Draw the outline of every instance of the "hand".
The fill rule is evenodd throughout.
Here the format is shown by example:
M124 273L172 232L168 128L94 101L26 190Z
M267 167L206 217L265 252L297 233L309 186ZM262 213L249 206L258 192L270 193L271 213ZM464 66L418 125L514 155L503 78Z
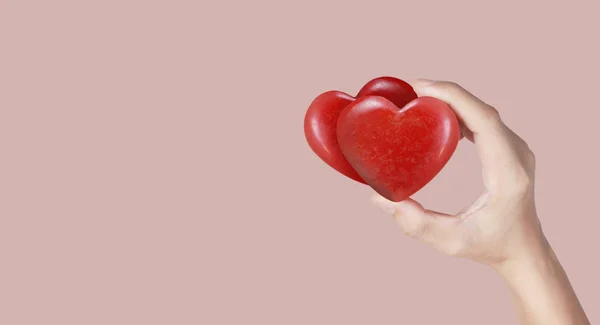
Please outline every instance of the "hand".
M511 258L518 258L531 241L543 241L542 231L536 213L534 198L534 180L535 160L534 155L526 143L503 123L497 110L485 103L454 83L419 80L412 84L418 95L435 97L446 102L455 112L463 128L463 136L475 144L482 163L485 191L474 204L453 216L425 209L422 205L411 199L396 203L391 202L377 194L374 195L374 202L387 211L392 213L402 230L407 234L425 241L437 249L450 255L468 258L490 265L496 266Z
M454 83L419 80L412 85L418 95L436 97L450 105L462 124L464 137L475 144L482 163L485 190L476 202L456 215L450 215L425 209L422 205L411 199L395 203L375 194L372 200L384 210L392 213L399 226L406 234L421 239L441 251L454 256L468 258L493 267L505 280L512 292L522 324L537 325L586 325L590 324L565 272L544 235L535 209L534 190L535 158L527 144L503 123L497 110L485 103Z

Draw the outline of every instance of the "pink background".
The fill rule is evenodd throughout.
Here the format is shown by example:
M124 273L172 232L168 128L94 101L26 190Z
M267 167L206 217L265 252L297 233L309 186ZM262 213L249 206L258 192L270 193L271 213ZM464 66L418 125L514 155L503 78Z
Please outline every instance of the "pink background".
M600 66L598 3L594 1L264 1L48 1L0 0L0 324L346 324L515 324L516 319L505 284L487 268L467 261L449 258L401 234L392 219L370 203L371 190L340 175L320 161L305 143L302 127L304 111L318 93L335 88L353 94L369 79L385 74L409 80L420 77L455 80L500 110L504 120L530 143L538 158L537 198L542 223L592 322L600 317L596 303L600 300L598 251L600 246L597 184L600 180L598 81ZM442 173L415 197L429 207L453 213L476 198L481 188L479 166L472 146L465 141Z

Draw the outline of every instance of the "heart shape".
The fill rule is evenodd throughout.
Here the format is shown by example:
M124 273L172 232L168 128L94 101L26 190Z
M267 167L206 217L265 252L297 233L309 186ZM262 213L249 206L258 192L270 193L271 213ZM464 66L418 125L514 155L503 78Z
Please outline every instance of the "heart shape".
M404 200L422 188L438 174L454 153L460 138L459 124L455 114L447 104L435 98L429 97L421 97L413 100L402 108L384 97L376 96L368 96L353 101L340 112L336 129L337 137L340 149L356 173L378 193L389 200L397 202Z
M350 164L342 152L339 145L336 131L338 119L343 109L358 99L373 96L379 96L387 99L398 107L402 107L418 97L409 84L399 79L392 77L379 77L370 81L363 86L355 98L341 91L328 91L315 98L307 110L304 121L304 131L307 142L316 155L335 170L356 181L367 184Z

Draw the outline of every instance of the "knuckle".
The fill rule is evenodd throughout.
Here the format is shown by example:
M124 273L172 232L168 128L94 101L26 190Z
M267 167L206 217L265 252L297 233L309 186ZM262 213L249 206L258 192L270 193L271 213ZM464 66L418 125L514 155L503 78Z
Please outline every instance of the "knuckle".
M535 154L532 150L528 148L525 153L525 159L527 164L530 169L534 169L536 164L536 158Z
M488 106L482 114L483 119L487 122L491 124L499 124L500 121L501 123L501 117L499 111L495 108L491 106L488 105Z
M451 94L455 94L464 91L464 88L457 83L456 82L448 81L441 81L438 83L438 87L443 90Z
M528 146L527 145L526 155L527 159L532 162L534 162L536 161L536 157L535 154L532 149Z
M522 195L530 192L533 187L533 179L530 173L524 168L518 168L515 172L513 179L512 186L510 187L512 194Z
M521 163L524 167L525 171L530 173L534 171L535 167L536 158L534 153L526 141L516 135L516 142L512 145L514 146Z

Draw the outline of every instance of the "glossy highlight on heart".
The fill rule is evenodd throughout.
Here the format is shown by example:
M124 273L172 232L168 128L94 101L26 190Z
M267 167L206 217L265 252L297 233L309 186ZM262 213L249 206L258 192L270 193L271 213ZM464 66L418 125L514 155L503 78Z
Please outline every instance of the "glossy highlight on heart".
M367 96L352 102L340 112L336 129L338 141L341 150L349 163L361 178L379 194L392 201L399 202L411 196L432 180L441 170L453 155L460 138L460 131L458 121L454 113L447 104L435 98L423 97L413 100L401 109L389 100L379 96Z
M409 84L397 78L385 76L373 79L364 85L355 97L340 91L328 91L315 98L307 110L304 121L304 131L307 142L315 154L331 167L348 177L358 182L367 184L350 164L342 152L338 142L336 129L339 116L342 110L358 99L373 96L379 96L387 99L398 107L402 107L418 97Z

